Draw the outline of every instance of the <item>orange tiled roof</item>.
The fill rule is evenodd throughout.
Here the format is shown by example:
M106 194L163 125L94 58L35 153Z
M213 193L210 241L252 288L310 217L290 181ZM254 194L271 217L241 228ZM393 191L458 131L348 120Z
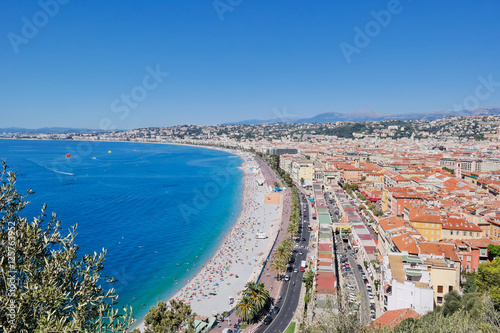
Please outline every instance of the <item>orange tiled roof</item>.
M404 251L408 251L408 253L413 254L417 254L419 253L418 248L416 244L416 240L408 233L406 233L401 235L395 236L392 237L392 241L397 247L401 252Z
M443 255L447 258L457 261L460 260L456 252L454 244L439 243L433 242L420 242L418 245L420 250L420 254L434 254L439 256Z
M393 328L399 324L403 319L413 318L418 319L422 316L415 311L409 308L405 308L407 309L403 309L393 310L387 311L378 318L373 322L382 326L389 326Z
M478 226L472 223L467 222L465 219L461 218L454 218L450 217L446 219L448 220L443 221L442 225L442 229L452 230L471 231L478 232L482 232L482 229Z

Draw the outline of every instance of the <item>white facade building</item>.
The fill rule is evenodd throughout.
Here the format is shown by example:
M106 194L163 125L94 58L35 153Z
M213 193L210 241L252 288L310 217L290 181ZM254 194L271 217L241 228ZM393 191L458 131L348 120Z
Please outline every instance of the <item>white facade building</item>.
M391 253L385 256L382 269L382 281L383 285L382 292L382 303L383 311L395 310L407 308L410 308L422 315L434 310L434 293L430 279L430 273L425 266L421 265L423 263L418 256L410 256L406 253Z

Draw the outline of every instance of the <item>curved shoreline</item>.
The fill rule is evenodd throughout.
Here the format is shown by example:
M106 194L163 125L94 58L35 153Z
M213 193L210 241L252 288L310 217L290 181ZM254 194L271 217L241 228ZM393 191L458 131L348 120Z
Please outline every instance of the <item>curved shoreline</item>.
M244 169L243 172L243 176L241 180L243 183L243 189L236 194L241 196L240 200L238 200L239 206L239 211L236 216L227 221L228 222L221 235L221 240L216 242L213 246L210 247L210 253L208 253L205 260L202 259L197 265L197 270L187 274L184 282L179 281L179 285L172 287L178 287L172 289L172 293L176 295L189 285L191 281L195 279L199 274L203 272L204 268L209 262L215 258L220 251L222 247L228 239L240 220L246 201L244 196L247 180L247 176ZM58 141L62 143L65 142L84 142L90 145L94 142L103 143L127 143L164 144L166 143L147 142L114 141L98 140L61 140L39 139L32 139L28 140L24 139L6 139L4 140L21 141ZM187 146L197 148L202 148L221 151L231 155L230 157L239 157L241 160L238 167L241 170L244 163L248 156L243 153L238 151L220 148L181 144L176 146ZM136 328L143 323L146 312L141 315L131 327L131 329ZM168 297L170 294L163 292L159 294L159 299L163 301L167 301L173 297ZM169 145L176 145L172 143L167 143ZM242 276L242 280L247 277ZM157 305L155 301L153 305Z
M276 205L264 205L264 199L268 191L264 186L258 186L256 179L263 176L255 159L251 158L251 154L245 155L245 153L223 150L230 153L236 154L243 159L242 168L244 175L243 179L244 185L241 210L237 219L220 243L214 255L180 290L166 300L174 298L183 300L192 306L192 310L199 315L209 317L215 312L219 314L232 308L237 301L239 294L248 281L255 280L260 272L262 263L269 249L273 235L264 240L259 240L254 237L258 231L263 231L275 233L279 223L270 224L274 221L279 222L280 210ZM144 317L131 328L144 329ZM229 297L234 297L234 303L229 305ZM252 247L251 241L255 241Z

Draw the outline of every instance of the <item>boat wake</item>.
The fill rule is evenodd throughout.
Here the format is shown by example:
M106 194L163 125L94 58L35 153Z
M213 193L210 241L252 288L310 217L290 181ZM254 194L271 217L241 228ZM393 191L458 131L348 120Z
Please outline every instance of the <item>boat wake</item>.
M53 169L47 167L33 160L28 159L28 161L29 161L42 168L59 174L69 175L73 176L74 174L75 173L66 172Z
M56 173L68 175L72 175L73 177L74 173L65 172L52 169L48 168L45 168Z

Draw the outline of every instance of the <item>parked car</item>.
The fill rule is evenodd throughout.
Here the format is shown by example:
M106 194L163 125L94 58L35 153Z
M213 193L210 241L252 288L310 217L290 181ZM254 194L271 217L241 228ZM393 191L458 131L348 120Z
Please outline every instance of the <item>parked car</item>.
M305 268L303 267L301 267L301 272L305 272Z
M298 273L298 268L294 268L294 273Z
M267 325L271 323L273 319L272 318L270 315L267 315L264 320L265 321L263 321L265 325Z
M275 306L272 311L275 315L276 314L279 313L280 309L278 306Z
M286 280L284 281L289 281L290 280L290 276L287 274L286 274L284 279Z

